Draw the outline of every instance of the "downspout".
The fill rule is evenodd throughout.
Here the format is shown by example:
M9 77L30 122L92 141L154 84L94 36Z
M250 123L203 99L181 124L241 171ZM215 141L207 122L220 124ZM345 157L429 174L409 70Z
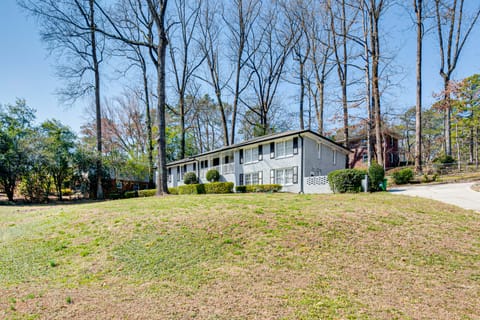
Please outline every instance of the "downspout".
M195 158L194 159L194 160L196 164L196 173L198 182L200 182L200 167L199 160Z
M300 134L299 136L301 143L301 167L299 171L300 177L297 177L297 179L300 178L300 194L303 194L304 192L304 140L302 136Z

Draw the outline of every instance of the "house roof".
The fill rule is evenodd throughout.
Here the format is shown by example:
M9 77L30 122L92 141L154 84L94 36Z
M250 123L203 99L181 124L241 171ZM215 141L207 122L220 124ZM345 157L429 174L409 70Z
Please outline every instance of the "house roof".
M317 133L313 131L309 130L297 130L293 131L287 131L279 133L275 133L258 137L242 142L212 150L186 158L168 163L167 166L170 166L187 163L195 161L199 158L211 154L231 150L243 147L250 145L259 143L266 142L277 139L297 135L312 135L315 137L325 141L326 142L334 145L347 153L351 153L350 149L349 149L336 142Z
M350 143L366 139L367 133L365 128L360 128L362 129L353 131L349 137L349 143ZM402 135L389 128L383 127L382 128L382 134L388 135L393 137L397 139L401 139ZM343 132L339 132L336 137L338 138L336 141L340 143L345 141ZM370 136L374 138L375 136L375 129L373 126L372 129Z

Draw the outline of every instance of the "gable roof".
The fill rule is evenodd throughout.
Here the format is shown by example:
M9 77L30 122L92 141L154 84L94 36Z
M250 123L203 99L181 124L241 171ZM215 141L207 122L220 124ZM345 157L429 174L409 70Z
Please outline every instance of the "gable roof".
M303 134L311 135L330 144L332 144L339 148L343 150L346 154L351 152L351 150L334 141L319 134L313 131L309 130L296 130L294 131L287 131L279 133L275 133L258 137L242 142L227 146L222 147L186 158L171 162L166 165L169 166L185 163L192 162L201 157L211 154L226 151L243 147L264 142L266 142L281 138L284 138L297 135L305 135Z

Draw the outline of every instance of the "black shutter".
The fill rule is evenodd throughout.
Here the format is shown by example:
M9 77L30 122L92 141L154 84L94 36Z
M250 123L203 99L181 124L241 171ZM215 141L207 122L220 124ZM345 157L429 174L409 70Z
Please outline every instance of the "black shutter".
M258 147L258 161L262 161L263 159L263 147L264 146L260 145Z
M272 142L270 144L270 157L271 159L275 158L275 144L276 143Z
M243 154L243 149L240 149L239 152L239 163L242 164L243 164L244 159Z
M298 184L298 166L294 166L296 167L293 167L293 182L294 184Z
M196 163L193 163L193 171L196 171Z
M239 185L244 185L244 176L242 172L240 175L239 173Z
M275 171L276 170L272 169L270 171L270 182L271 184L275 184Z
M294 155L298 154L298 137L294 137L293 140L293 154L296 154Z
M263 171L259 171L258 174L258 182L261 186L263 183Z

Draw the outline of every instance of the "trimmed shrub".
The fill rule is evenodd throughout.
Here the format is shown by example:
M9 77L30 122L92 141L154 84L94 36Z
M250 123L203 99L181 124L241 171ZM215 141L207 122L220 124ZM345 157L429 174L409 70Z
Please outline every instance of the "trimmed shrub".
M264 184L260 185L247 185L246 187L246 191L249 192L277 192L281 190L282 188L282 186L278 184Z
M366 173L364 170L352 169L342 169L333 171L328 174L328 179L331 189L336 193L357 192L361 191L361 181L364 177Z
M403 169L393 173L392 176L393 179L395 184L399 185L408 183L413 178L414 174L413 170L409 168L405 168Z
M173 195L177 195L179 194L178 189L177 187L169 187L168 190L169 193Z
M194 184L198 184L198 180L196 175L195 172L186 172L184 176L184 183L187 185Z
M139 190L138 192L138 196L141 197L148 197L155 196L156 192L156 189L147 189L145 190Z
M243 185L240 185L235 187L235 192L238 193L246 193L247 191L247 186Z
M133 198L138 197L138 192L136 191L128 191L124 193L124 198Z
M205 185L203 184L191 184L189 185L185 185L179 186L177 187L179 196L180 195L193 194L205 194Z
M370 191L374 191L373 192L382 190L380 186L380 184L382 184L385 177L385 171L383 167L377 163L373 162L368 170L369 186Z
M220 178L220 174L219 174L218 170L214 169L211 169L206 173L206 177L207 181L212 182L218 182Z
M455 159L451 156L449 155L445 155L445 154L441 156L434 159L433 162L433 163L444 164L450 164L455 163Z
M122 194L120 193L110 193L108 196L109 199L114 200L120 199L122 198Z
M233 191L234 183L232 182L214 182L206 184L204 186L205 193L210 194L217 194L232 193Z

